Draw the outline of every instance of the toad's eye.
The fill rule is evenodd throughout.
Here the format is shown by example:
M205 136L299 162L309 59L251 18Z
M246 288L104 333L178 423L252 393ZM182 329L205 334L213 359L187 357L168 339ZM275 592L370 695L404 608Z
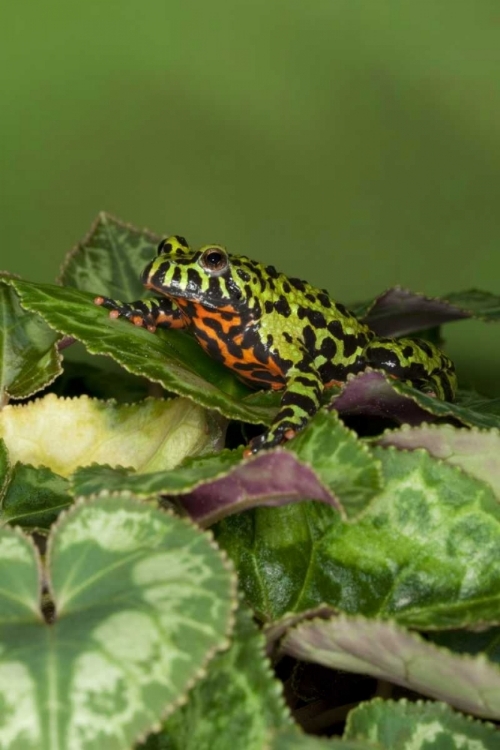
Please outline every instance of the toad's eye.
M226 269L228 262L227 254L221 249L217 248L209 248L204 251L199 260L201 267L207 271L213 273L219 273Z

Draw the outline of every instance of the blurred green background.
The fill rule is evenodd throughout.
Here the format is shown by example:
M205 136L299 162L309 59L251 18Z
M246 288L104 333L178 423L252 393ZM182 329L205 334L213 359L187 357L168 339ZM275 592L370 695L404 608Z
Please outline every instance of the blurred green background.
M163 233L181 233L194 245L215 241L329 289L334 297L348 303L366 299L397 283L432 295L474 287L500 293L499 203L500 141L500 5L497 0L460 3L455 0L211 0L89 0L84 3L26 1L3 5L0 15L2 194L0 214L3 237L0 266L34 280L52 281L66 252L85 234L98 211L104 209L129 222ZM500 327L467 321L445 327L448 350L457 363L462 382L487 392L500 394Z

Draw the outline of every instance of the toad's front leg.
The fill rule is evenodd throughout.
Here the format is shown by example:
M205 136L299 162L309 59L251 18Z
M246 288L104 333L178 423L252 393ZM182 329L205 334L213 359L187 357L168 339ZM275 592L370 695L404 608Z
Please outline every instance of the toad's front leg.
M185 325L183 317L178 307L168 298L153 298L128 302L123 302L98 295L94 300L95 304L104 307L110 311L109 315L112 319L122 317L139 327L144 327L153 332L159 327L168 328L183 328Z
M243 454L247 457L261 450L274 447L294 437L309 421L319 408L321 394L323 390L323 383L312 361L308 359L304 359L297 365L291 367L287 374L287 382L286 389L283 395L278 413L269 429L262 434L252 439Z

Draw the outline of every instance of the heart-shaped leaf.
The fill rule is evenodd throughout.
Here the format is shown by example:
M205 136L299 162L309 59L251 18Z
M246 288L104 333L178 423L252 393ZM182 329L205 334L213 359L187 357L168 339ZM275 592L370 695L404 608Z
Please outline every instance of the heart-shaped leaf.
M76 506L56 526L50 535L46 567L39 582L39 562L29 539L7 528L0 531L0 620L3 624L0 641L0 746L14 750L102 750L126 750L139 737L158 725L161 716L171 712L197 678L214 652L225 645L234 601L232 574L209 538L180 519L127 497L107 498ZM56 614L50 625L44 621L40 609L41 583L48 584Z

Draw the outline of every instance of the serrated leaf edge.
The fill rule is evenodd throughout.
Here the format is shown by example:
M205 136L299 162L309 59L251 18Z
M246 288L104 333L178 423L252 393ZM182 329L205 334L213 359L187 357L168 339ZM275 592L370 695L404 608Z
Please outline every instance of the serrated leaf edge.
M467 722L467 723L482 726L497 732L498 729L496 725L490 721L473 716L454 708L447 703L439 700L433 701L423 699L419 699L412 701L406 698L402 698L398 700L392 699L384 699L380 697L375 698L361 702L348 714L345 727L344 733L346 733L352 720L351 715L360 709L364 710L365 708L379 705L384 707L399 706L403 705L405 709L408 708L410 712L417 714L414 718L419 719L418 710L428 708L442 714L443 716L456 717Z
M127 230L143 235L154 244L158 244L162 237L147 228L139 228L130 223L124 221L105 210L101 210L93 221L90 228L81 240L76 243L64 258L55 281L55 283L64 286L62 279L68 266L81 251L85 250L85 246L91 243L93 236L97 231L101 224L105 225L109 223L114 223Z
M231 644L231 635L234 631L236 612L238 605L238 579L232 561L224 550L218 547L211 531L202 529L188 517L178 516L169 509L157 507L156 510L187 525L207 537L210 547L216 551L221 559L224 567L230 576L230 595L228 624L225 633L221 635L221 643L215 645L209 649L201 666L186 683L183 694L167 705L161 712L157 723L135 737L134 744L145 740L150 733L160 731L162 723L178 708L187 702L189 693L196 683L206 676L209 663L217 653L227 650ZM87 497L80 496L75 498L75 502L68 508L63 510L51 528L47 541L45 560L45 572L50 570L52 558L54 541L61 526L67 522L68 517L75 513L80 507L91 504L98 499L107 499L111 500L120 498L132 500L137 503L148 507L145 499L136 496L131 492L127 491L123 492L108 493L104 490L100 494ZM47 574L45 582L51 597L53 597L52 583Z
M425 301L438 302L453 311L459 313L462 319L469 317L478 317L472 311L468 311L466 308L462 308L455 304L440 296L429 295L423 292L415 291L401 285L395 285L390 287L375 297L360 320L365 321L369 314L378 302L391 292L402 292L421 299ZM465 290L468 291L482 291L480 290ZM454 321L445 321L449 323Z
M301 627L308 625L314 626L326 623L336 619L348 625L359 623L365 624L372 623L389 627L418 644L423 644L431 651L435 650L446 655L450 655L463 662L486 667L497 672L500 682L500 665L488 659L485 653L481 652L475 655L458 653L446 647L427 640L416 630L410 629L399 623L394 619L370 618L359 615L351 615L341 612L339 614L328 617L315 617L306 621L305 619L291 626L284 634L280 642L279 650L282 655L287 653L287 641L292 634ZM313 661L311 663L322 663Z
M42 625L47 624L42 612L42 597L43 589L46 583L45 569L40 552L31 534L27 534L18 524L13 525L7 524L0 528L0 532L12 534L26 541L31 548L33 552L37 568L38 577L37 606L32 611Z

